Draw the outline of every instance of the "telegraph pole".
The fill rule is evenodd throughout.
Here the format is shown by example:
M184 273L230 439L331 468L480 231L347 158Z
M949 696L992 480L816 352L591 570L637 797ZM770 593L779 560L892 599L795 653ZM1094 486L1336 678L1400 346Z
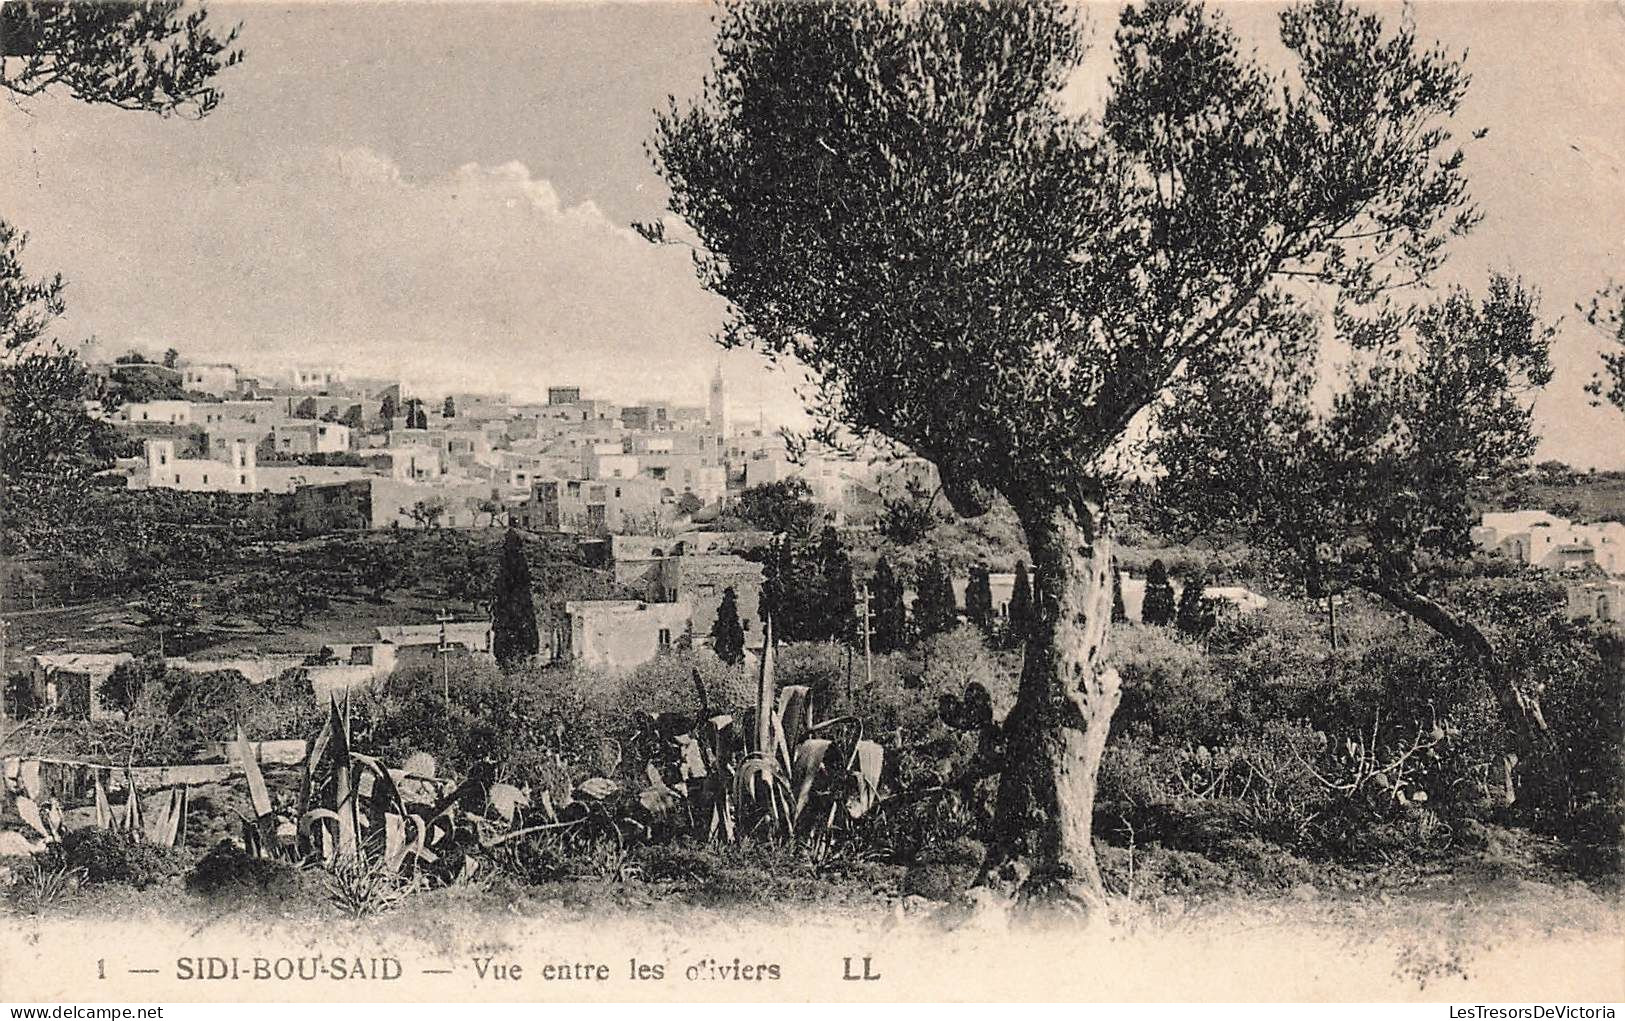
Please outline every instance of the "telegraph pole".
M5 619L0 618L0 723L4 723L7 718L6 696L9 685L9 673L6 668L7 637L8 623Z
M862 601L861 616L866 686L871 689L873 685L871 648L871 599L869 583L865 582L861 591Z
M438 651L442 660L443 668L443 697L448 713L450 708L449 687L449 659L450 647L448 643L446 626L452 619L451 615L443 609L437 615L436 620L440 626Z
M843 644L845 648L846 659L845 668L845 686L847 702L849 709L852 701L852 679L854 652L853 647L853 635L849 634Z

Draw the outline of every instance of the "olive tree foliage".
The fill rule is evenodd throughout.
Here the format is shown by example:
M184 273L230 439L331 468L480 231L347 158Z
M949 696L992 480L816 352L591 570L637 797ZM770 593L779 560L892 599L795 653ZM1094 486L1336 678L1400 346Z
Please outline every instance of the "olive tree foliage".
M6 0L0 7L0 86L22 96L36 96L51 90L64 91L76 100L128 110L201 117L213 111L223 97L211 83L218 73L242 60L242 52L233 48L240 28L217 35L203 6L188 10L179 0L148 2L63 2L59 0Z
M1153 452L1166 473L1158 486L1171 520L1244 531L1250 544L1282 554L1278 562L1296 571L1311 596L1353 588L1367 591L1461 647L1484 671L1521 758L1530 766L1528 806L1535 811L1562 812L1563 769L1534 685L1513 669L1495 632L1453 601L1445 583L1451 564L1472 556L1476 492L1525 471L1538 442L1531 413L1536 393L1551 380L1551 329L1540 322L1536 297L1515 280L1495 275L1481 298L1457 288L1416 309L1363 320L1340 318L1336 323L1340 367L1323 367L1317 324L1305 316L1262 357L1185 386L1159 409Z
M1625 283L1613 283L1604 288L1585 305L1578 307L1585 321L1602 334L1607 346L1602 353L1603 368L1585 388L1599 403L1604 400L1620 411L1625 412Z
M27 243L27 235L6 221L0 221L0 340L6 353L31 349L47 339L52 322L67 310L63 296L64 282L59 273L48 278L32 279L24 267L23 251Z
M1280 72L1262 66L1219 14L1187 0L1158 0L1124 9L1111 46L1093 52L1076 9L1063 1L761 4L730 0L718 15L717 54L699 98L660 113L650 150L691 239L663 221L640 226L650 240L691 244L700 281L728 302L721 342L800 362L817 382L817 409L856 435L878 434L933 461L959 514L984 513L996 492L1016 509L1042 584L1018 702L1008 720L997 829L982 880L1005 890L1089 900L1101 889L1090 841L1095 776L1119 685L1101 665L1110 615L1110 456L1131 421L1182 375L1203 373L1218 353L1244 350L1296 306L1285 286L1295 278L1337 285L1343 301L1373 301L1386 287L1424 277L1440 262L1444 241L1475 222L1447 121L1468 84L1457 58L1419 45L1412 30L1333 2L1300 3L1282 14L1279 29L1293 66ZM1062 94L1085 59L1113 61L1108 97L1096 112L1070 108Z
M57 526L74 517L94 474L111 463L119 441L111 425L88 415L84 402L109 396L77 356L48 339L53 321L64 312L61 277L30 279L23 266L26 235L0 220L0 403L3 419L0 431L0 519L4 526L7 546L38 547L48 544Z

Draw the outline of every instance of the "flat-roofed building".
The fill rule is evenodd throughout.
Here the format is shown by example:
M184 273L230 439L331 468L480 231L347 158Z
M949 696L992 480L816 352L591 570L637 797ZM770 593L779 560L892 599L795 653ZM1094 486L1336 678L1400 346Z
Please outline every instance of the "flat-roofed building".
M604 534L631 530L637 524L659 518L663 510L659 484L643 478L591 480L554 478L535 481L529 499L510 509L510 520L517 526L533 530Z
M157 400L142 402L133 402L123 405L115 412L114 419L118 422L135 424L144 423L179 425L193 423L195 402L184 400Z
M631 600L568 601L565 605L565 624L554 637L555 659L592 668L618 672L633 669L675 648L690 627L690 607L684 602L651 602Z
M177 456L175 441L171 439L149 438L144 445L146 464L145 487L207 492L257 492L260 487L255 446L245 438L235 440L220 450L219 455L199 458L183 458Z
M272 424L268 444L275 453L285 455L301 455L345 452L351 448L351 430L346 426L337 422L295 419L278 422Z
M235 365L223 363L187 363L181 367L181 384L184 389L223 398L236 394L238 390L239 373Z

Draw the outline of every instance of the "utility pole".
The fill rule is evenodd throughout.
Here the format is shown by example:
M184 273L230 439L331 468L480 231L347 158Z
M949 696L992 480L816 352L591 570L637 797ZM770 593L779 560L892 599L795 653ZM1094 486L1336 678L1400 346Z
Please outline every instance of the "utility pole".
M0 723L4 723L7 718L6 696L9 685L9 673L6 668L7 641L9 624L4 618L0 618Z
M443 663L443 699L449 716L450 705L449 690L449 661L450 647L448 643L446 626L452 619L451 615L443 609L437 614L436 621L440 624L438 651Z
M871 599L869 583L865 582L861 589L861 618L866 684L866 688L872 688L873 684L871 648Z
M853 636L849 634L843 643L846 655L845 676L845 686L847 705L850 710L853 695L852 682L853 662L854 656L852 638Z

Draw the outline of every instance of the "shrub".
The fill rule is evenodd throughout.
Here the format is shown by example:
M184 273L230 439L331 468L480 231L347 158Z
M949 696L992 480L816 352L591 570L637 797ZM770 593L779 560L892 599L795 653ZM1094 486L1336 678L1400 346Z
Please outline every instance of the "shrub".
M933 636L922 643L918 652L924 662L920 677L928 704L935 705L939 694L960 694L973 682L983 685L991 697L995 720L1002 720L1014 703L1019 686L1019 660L1012 656L1000 656L991 649L981 633L971 629L959 629Z
M967 890L976 879L985 856L985 847L979 842L964 835L934 841L903 876L901 887L904 893L939 901L951 899Z
M398 763L417 750L431 754L446 775L467 777L477 771L515 783L545 785L560 761L585 763L596 759L598 737L606 734L605 714L580 695L569 672L522 669L506 675L489 664L469 661L453 664L449 677L449 706L442 672L427 666L396 670L373 698L357 703L356 748Z
M1128 623L1115 627L1110 660L1122 678L1122 699L1112 723L1114 734L1138 730L1175 745L1213 743L1225 740L1238 728L1232 727L1237 687L1221 661L1203 654L1200 648L1182 640L1166 628Z
M1166 626L1172 624L1176 613L1173 589L1162 560L1154 559L1148 569L1141 613L1142 622L1149 625Z
M280 860L256 857L229 840L223 840L198 861L187 876L186 887L193 892L208 897L224 897L236 895L264 896L272 899L285 900L294 896L299 888L298 871L293 865Z
M307 671L294 669L264 683L253 683L237 670L205 671L166 670L157 682L144 685L130 714L131 730L143 739L150 755L162 750L168 761L179 761L208 742L230 740L240 724L251 740L305 738L318 728L322 718Z
M78 892L85 878L83 869L71 865L57 852L33 855L28 869L9 891L12 903L21 911L28 914L38 914L64 903Z
M86 880L91 883L124 883L140 889L165 882L184 873L191 860L185 849L163 847L134 840L128 835L99 827L88 827L68 832L63 839L63 855L69 865L82 869Z
M326 880L326 889L329 901L346 915L357 919L392 910L412 889L397 870L385 866L381 855L369 853L340 856L331 863Z

